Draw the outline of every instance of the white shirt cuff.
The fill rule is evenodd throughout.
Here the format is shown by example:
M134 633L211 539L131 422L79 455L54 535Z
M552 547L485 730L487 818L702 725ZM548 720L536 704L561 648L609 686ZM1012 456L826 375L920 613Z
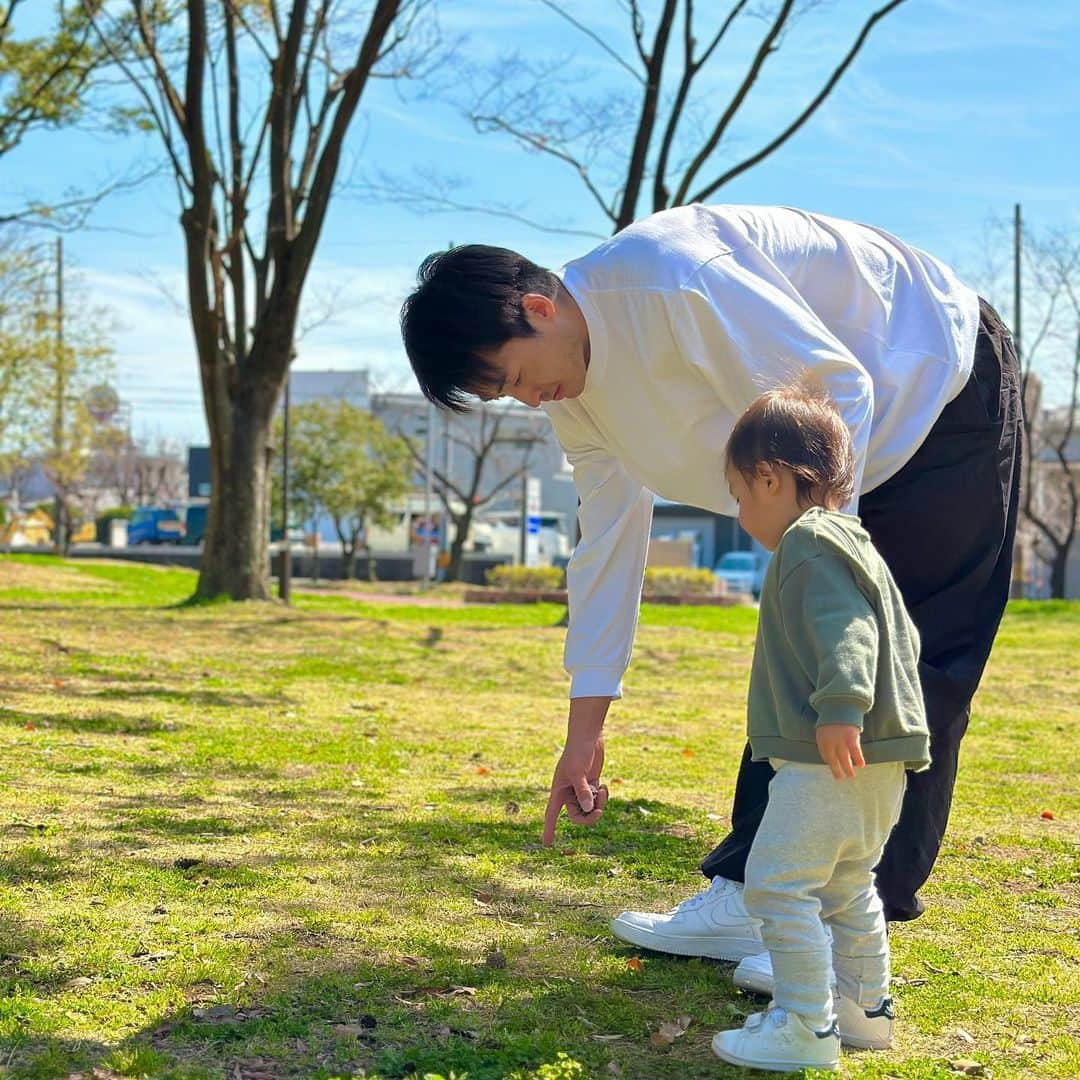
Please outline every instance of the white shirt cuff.
M571 683L570 698L589 697L607 697L618 700L622 695L621 679L623 673L622 669L612 668L588 668L573 673Z

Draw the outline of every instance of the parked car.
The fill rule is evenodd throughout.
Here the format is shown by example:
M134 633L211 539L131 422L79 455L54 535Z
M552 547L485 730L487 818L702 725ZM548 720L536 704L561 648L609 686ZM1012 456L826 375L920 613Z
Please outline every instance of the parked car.
M149 507L139 507L134 509L128 523L128 544L132 546L147 543L151 544L178 543L183 540L185 529L179 513L173 509Z
M767 553L752 551L728 551L720 560L714 569L714 573L725 585L728 591L734 593L750 593L757 599L760 595L762 583L769 558Z

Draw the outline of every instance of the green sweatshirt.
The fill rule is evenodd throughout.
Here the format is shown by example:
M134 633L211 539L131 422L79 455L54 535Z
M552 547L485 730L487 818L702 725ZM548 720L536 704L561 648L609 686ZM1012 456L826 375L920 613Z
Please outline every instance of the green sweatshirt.
M853 724L861 729L862 751L867 764L901 761L917 772L929 766L929 737L917 669L919 638L891 574L856 517L813 507L800 516L785 532L766 571L761 593L759 619L748 697L748 733L754 761L775 757L805 763L823 763L816 746L815 731L817 724Z

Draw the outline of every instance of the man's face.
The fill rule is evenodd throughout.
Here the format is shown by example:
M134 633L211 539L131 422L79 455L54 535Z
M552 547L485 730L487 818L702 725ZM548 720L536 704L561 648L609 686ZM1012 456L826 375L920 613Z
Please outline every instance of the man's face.
M587 333L575 332L577 328L566 312L557 310L554 301L536 294L527 294L523 299L523 307L527 320L536 332L529 337L511 339L485 357L498 374L502 383L479 395L487 401L507 395L530 407L537 407L543 402L575 398L584 391L586 376Z

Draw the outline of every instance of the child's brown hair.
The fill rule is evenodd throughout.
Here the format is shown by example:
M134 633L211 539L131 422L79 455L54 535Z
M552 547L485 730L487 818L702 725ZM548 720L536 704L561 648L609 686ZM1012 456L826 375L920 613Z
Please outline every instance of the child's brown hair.
M799 505L822 505L831 510L843 507L852 498L854 485L854 454L850 434L836 406L822 385L807 372L792 385L770 390L755 399L738 420L728 441L725 453L725 464L738 470L749 482L755 474L757 465L764 462L789 469L794 474Z

